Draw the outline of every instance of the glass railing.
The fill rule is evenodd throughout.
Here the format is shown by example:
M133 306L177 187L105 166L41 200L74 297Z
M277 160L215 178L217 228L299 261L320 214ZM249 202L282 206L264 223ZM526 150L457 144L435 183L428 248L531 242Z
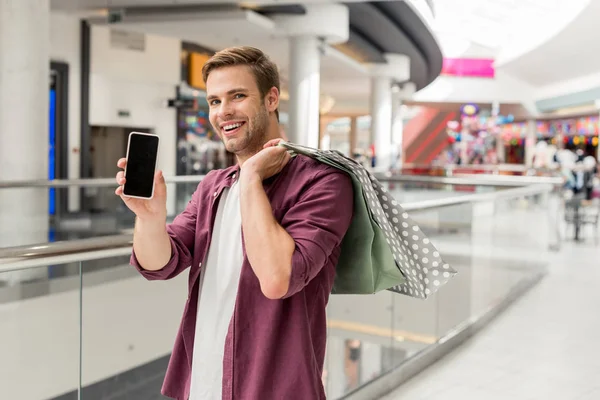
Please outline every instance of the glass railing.
M512 189L488 195L475 195L470 199L448 199L446 206L436 205L439 201L405 204L405 208L437 247L448 263L458 270L458 275L431 298L424 301L384 291L373 296L332 296L328 307L329 327L325 382L329 398L339 399L354 391L358 391L373 380L417 359L437 344L446 340L468 325L483 318L489 310L495 308L540 278L545 272L551 252L558 240L555 215L558 205L550 187L544 185L530 188ZM466 200L454 204L451 200Z
M0 224L0 248L26 245L44 242L53 242L130 233L134 225L135 216L114 193L116 186L114 178L96 179L0 182L0 199L24 199L52 197L52 201L41 201L33 208L17 204L9 210L13 223L7 222ZM389 181L389 186L399 202L409 202L436 199L475 193L488 192L537 183L526 177L479 176L472 178L403 176L377 175L381 180ZM166 178L168 185L168 220L172 219L184 209L203 176L179 176ZM0 209L0 221L3 221L3 214L7 212Z
M187 273L169 281L151 282L145 280L128 263L131 246L131 234L124 234L0 249L0 398L42 400L121 398L131 400L157 398L187 296ZM428 182L433 185L483 186L487 188L451 196L423 200L403 201L404 207L429 236L445 258L460 273L430 299L423 301L385 291L369 296L332 295L328 307L328 343L323 380L329 399L339 399L367 388L378 378L409 364L504 301L541 276L547 265L551 247L556 244L556 200L552 184L529 185L515 188L502 184L478 185L476 181ZM423 183L381 178L395 195L398 191L419 190Z
M484 174L514 176L541 176L545 177L550 176L559 176L559 171L555 168L535 168L520 164L464 164L460 165L456 164L426 164L404 163L401 169L402 175L443 176L447 177L452 176L458 176Z

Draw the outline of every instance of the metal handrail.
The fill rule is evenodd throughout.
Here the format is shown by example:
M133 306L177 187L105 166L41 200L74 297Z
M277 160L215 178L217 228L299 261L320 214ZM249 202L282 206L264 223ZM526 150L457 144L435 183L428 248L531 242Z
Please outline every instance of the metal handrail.
M562 178L544 177L511 176L485 175L474 175L464 174L451 177L420 176L418 175L394 175L379 173L372 174L381 181L406 182L418 182L438 184L473 186L522 186L532 184L540 183L563 184ZM0 189L27 188L54 188L77 187L116 187L116 183L115 178L92 178L94 179L44 180L32 180L8 181L0 182ZM166 183L199 183L206 175L191 175L189 176L177 176L165 177Z
M432 209L458 205L462 204L479 202L511 198L516 198L524 196L529 196L546 193L551 193L556 186L546 183L541 184L521 187L494 192L470 194L447 198L426 200L402 204L403 209L407 211L422 211Z
M475 186L492 186L519 187L540 184L562 185L564 182L563 178L557 177L510 176L504 175L476 175L462 174L451 177L435 177L416 175L401 175L379 174L374 174L376 178L383 182L413 182L438 183L452 185Z
M29 269L51 265L128 255L131 253L133 236L129 234L123 234L84 239L13 247L0 249L0 273L4 272ZM405 210L413 212L441 208L463 204L509 198L515 198L552 192L555 187L551 184L542 184L503 190L496 192L467 195L408 203L401 205Z
M428 164L408 163L404 163L401 168L416 169L435 169L439 170L442 169L446 170L467 169L474 169L486 171L511 172L524 172L530 169L534 169L520 164L452 164L436 165Z
M22 180L6 181L0 182L0 189L25 188L35 187L54 188L77 187L116 187L116 183L115 178L90 178L86 179L66 179L44 180ZM177 176L165 177L166 183L199 183L206 175L190 175L188 176Z

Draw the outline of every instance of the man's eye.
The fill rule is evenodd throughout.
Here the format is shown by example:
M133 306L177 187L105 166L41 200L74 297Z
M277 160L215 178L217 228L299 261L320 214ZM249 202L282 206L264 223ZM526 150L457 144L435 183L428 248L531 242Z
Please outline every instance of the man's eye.
M217 100L211 100L210 103L210 105L216 105L220 102Z
M238 99L241 98L246 97L244 96L246 95L239 93L235 95L234 98Z

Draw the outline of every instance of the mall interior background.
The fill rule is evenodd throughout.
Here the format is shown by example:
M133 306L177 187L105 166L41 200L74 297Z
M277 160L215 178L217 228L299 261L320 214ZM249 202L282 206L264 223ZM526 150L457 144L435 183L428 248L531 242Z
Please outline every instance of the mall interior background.
M594 31L600 11L600 1L412 0L391 2L346 3L352 27L351 41L320 45L320 86L316 143L321 149L335 149L373 169L459 271L459 278L428 302L419 303L385 292L365 299L334 297L329 307L328 355L323 380L330 398L361 398L373 383L401 369L405 381L415 366L436 362L425 357L475 328L468 324L507 306L544 279L554 262L573 250L573 259L596 256L600 179L593 179L588 198L571 197L572 170L588 168L583 160L599 159L600 60L594 52ZM186 276L161 285L148 285L128 266L127 243L135 219L114 194L115 161L125 154L127 135L132 131L157 133L161 138L159 164L165 176L180 179L169 184L169 219L182 210L199 181L208 171L235 163L209 124L201 68L214 51L231 44L245 43L244 35L262 38L251 43L270 52L282 71L281 133L285 137L294 130L289 49L269 32L278 16L271 8L234 10L234 17L210 18L197 9L194 20L179 27L161 23L159 15L151 23L129 22L123 10L130 2L52 0L49 9L17 9L27 0L0 0L0 16L9 2L27 22L48 14L48 43L22 35L27 46L0 47L0 53L48 55L48 77L41 86L24 85L33 113L2 90L9 82L0 80L4 113L0 122L0 329L0 397L40 400L72 400L81 388L85 398L157 398L186 294ZM370 55L389 67L380 82L375 64L353 46L361 41L406 51L401 58ZM375 15L403 34L401 41L356 28ZM46 250L51 262L24 270L10 269L12 264L22 266ZM384 104L387 134L381 140L381 119L374 104ZM383 103L374 93L379 82L390 83ZM414 17L404 19L391 4L399 4ZM33 376L40 383L23 391L23 383ZM0 19L0 34L11 31L6 19ZM0 61L1 72L14 68L6 58ZM283 10L290 19L299 11L294 5ZM68 252L76 255L63 259L50 251ZM417 23L427 37L414 37ZM219 28L233 36L214 34ZM30 26L25 33L40 33ZM575 158L563 158L565 150Z

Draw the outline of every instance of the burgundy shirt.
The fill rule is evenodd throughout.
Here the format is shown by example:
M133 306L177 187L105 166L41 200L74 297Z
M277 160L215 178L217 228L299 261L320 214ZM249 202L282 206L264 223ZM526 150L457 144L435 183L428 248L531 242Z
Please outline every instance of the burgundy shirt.
M292 271L288 293L282 299L271 300L264 296L244 250L244 257L235 307L226 338L224 351L222 391L223 399L290 400L326 399L321 379L326 345L326 307L335 276L335 268L340 252L340 243L350 224L353 212L353 191L351 179L345 173L301 155L292 158L280 173L264 181L263 185L276 219L295 241L296 246L292 259ZM189 396L195 329L197 309L200 269L207 255L220 196L224 188L230 187L239 174L239 166L212 171L201 181L186 208L167 228L172 246L172 258L160 271L147 271L142 269L133 253L130 262L149 280L171 279L189 267L189 293L162 389L163 395L179 400L187 400Z

